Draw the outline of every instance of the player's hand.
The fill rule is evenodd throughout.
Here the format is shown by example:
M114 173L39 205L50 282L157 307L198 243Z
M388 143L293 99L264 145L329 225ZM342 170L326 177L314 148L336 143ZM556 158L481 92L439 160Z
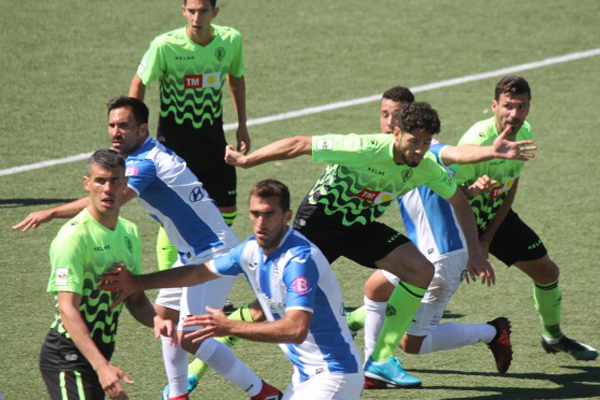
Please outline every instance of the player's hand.
M153 319L153 328L155 336L158 340L162 336L171 338L171 344L174 345L178 342L176 333L174 327L174 322L170 319L166 319L156 314Z
M244 154L240 153L241 152L235 150L232 145L227 145L225 151L225 162L230 165L240 167L238 166L242 166L242 162L241 162L244 157Z
M109 363L108 363L96 370L101 385L106 394L112 399L117 400L127 400L129 399L121 384L121 380L129 384L133 384L134 382L131 378L120 369Z
M206 306L207 314L189 316L184 319L183 323L183 327L198 326L205 326L202 329L186 334L184 338L191 340L195 344L213 336L226 336L232 333L230 329L232 322L222 311L208 306Z
M468 196L473 197L477 196L489 190L493 187L498 183L496 180L492 180L486 175L482 175L484 176L479 177L476 182L469 186L468 185L467 192Z
M491 264L480 254L482 253L476 251L470 254L468 263L467 264L467 272L466 279L468 283L470 282L469 278L475 282L480 278L483 285L487 283L488 287L495 284L495 273Z
M249 133L246 124L239 124L236 133L237 147L237 151L245 155L250 151L251 145L251 141Z
M17 224L12 227L13 230L17 230L22 229L23 232L25 232L32 228L36 228L43 223L51 221L54 217L52 210L44 210L42 211L34 212L29 214L24 220Z
M530 146L533 142L533 140L528 140L516 142L509 139L507 136L511 133L512 127L511 125L507 125L503 132L494 140L492 146L495 158L511 159L516 160L527 161L531 158L535 158L535 154L529 153L529 152L537 150L537 146Z
M123 263L115 263L114 265L115 269L107 272L101 276L101 283L99 287L101 290L114 291L119 290L120 292L118 298L111 304L110 308L112 309L125 300L132 294L140 291L135 280L135 276L128 271Z

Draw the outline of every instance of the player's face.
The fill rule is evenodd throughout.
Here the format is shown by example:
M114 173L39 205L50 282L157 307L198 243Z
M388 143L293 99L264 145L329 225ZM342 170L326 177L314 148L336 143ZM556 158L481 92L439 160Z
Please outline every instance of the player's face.
M420 163L430 146L433 136L432 134L424 130L413 133L405 132L401 132L400 128L396 127L394 131L395 137L395 153L394 158L396 162L404 164L411 167L416 167Z
M528 94L507 94L503 93L500 96L498 101L494 100L492 102L492 110L494 111L496 124L498 131L501 132L509 125L510 125L513 138L526 120L530 107L530 100Z
M218 8L213 8L208 0L187 0L186 4L181 6L182 12L188 22L188 32L195 36L202 36L210 33L210 27L212 20L218 15Z
M265 255L269 254L276 249L287 230L288 224L291 219L291 210L283 211L280 205L280 198L275 196L264 198L257 196L251 196L249 202L250 219L253 225L253 229L255 237L258 243L262 248Z
M380 128L382 133L393 133L395 128L398 126L398 116L403 104L402 102L396 102L389 99L383 98L380 105Z
M124 193L127 186L127 179L125 176L125 168L111 168L107 169L93 164L89 175L84 176L84 185L86 190L90 193L91 203L91 211L94 217L99 217L113 215L118 215L119 210L123 202Z
M147 124L138 125L134 117L132 110L128 107L124 107L111 110L108 117L108 129L113 149L121 155L126 157L141 147L147 136Z

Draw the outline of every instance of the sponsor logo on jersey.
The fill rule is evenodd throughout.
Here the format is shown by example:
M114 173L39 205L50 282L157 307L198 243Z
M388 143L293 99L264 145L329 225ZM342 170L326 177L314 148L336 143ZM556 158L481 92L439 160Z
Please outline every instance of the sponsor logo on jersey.
M74 353L70 353L65 355L65 360L68 361L76 361L78 359L78 355Z
M293 290L297 293L302 295L308 293L310 290L310 284L308 280L305 275L301 275L297 277L296 277L293 282L292 284Z
M393 193L378 191L373 191L368 189L364 189L356 196L361 199L372 203L377 204L387 203L393 200L395 196Z
M214 56L215 54L215 58L219 61L222 61L224 58L226 54L226 52L224 48L222 47L218 47L215 51Z
M333 140L329 139L317 139L317 150L332 150L333 148Z
M190 192L189 199L190 202L196 202L201 200L204 196L202 192L202 188L199 186L197 186Z
M219 87L221 82L220 72L213 73L209 73L198 75L185 75L184 80L184 85L185 89L193 89L212 88Z
M69 272L68 268L57 268L56 271L56 277L55 282L56 286L67 286L68 284L68 280Z
M490 198L495 200L496 199L500 198L503 194L504 193L509 191L513 185L515 180L514 178L510 178L505 184L503 184L493 187L490 191Z
M373 173L376 174L381 175L385 175L385 172L374 169L376 168L368 167L367 169L368 171Z
M130 166L126 168L125 172L125 176L127 177L132 176L136 176L139 174L139 170L137 167L133 166Z

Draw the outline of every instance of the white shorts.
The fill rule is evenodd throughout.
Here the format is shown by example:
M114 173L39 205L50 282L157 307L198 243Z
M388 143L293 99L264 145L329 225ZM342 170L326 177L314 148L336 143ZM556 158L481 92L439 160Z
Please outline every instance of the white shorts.
M448 303L453 295L458 289L467 272L466 267L468 259L468 252L458 252L432 262L435 268L435 274L416 312L412 323L405 333L415 336L425 336L434 328L438 326ZM396 276L386 271L382 271L389 281L396 286L399 280Z
M205 307L210 306L217 309L221 309L229 293L237 281L239 276L226 277L221 277L196 286L180 288L164 288L160 290L155 302L156 304L173 310L180 311L180 323L177 328L181 330L181 322L187 315L197 315L206 313ZM218 252L214 252L197 256L187 261L185 265L179 260L174 264L172 268L179 268L192 264L200 264L208 261L219 255L226 253L230 248L223 246ZM195 330L199 327L189 327L184 330Z
M300 377L298 372L293 373L292 380L286 389L282 399L287 400L357 400L361 397L364 383L364 375L361 369L360 373L346 374L337 374L323 373L315 375L304 382L300 382Z

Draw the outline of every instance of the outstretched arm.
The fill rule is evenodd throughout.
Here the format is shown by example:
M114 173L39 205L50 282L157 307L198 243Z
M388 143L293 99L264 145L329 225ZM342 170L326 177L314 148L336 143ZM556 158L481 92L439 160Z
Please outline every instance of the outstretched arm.
M444 165L459 164L467 164L485 161L495 158L509 159L527 161L536 155L529 152L537 150L537 146L531 146L534 140L528 140L516 142L510 140L505 137L510 133L510 125L494 140L492 146L463 145L461 146L445 146L441 152L440 156Z
M272 143L259 149L248 155L244 155L234 150L232 146L226 146L225 160L229 165L245 168L253 167L270 161L292 159L304 155L310 155L312 152L312 137L302 136L294 136L294 137L283 139Z
M230 320L222 311L206 306L207 314L186 317L182 326L196 326L201 325L205 327L201 329L187 334L186 333L185 337L195 343L200 342L212 336L225 336L232 335L246 339L260 342L273 343L284 343L301 344L306 340L312 317L312 313L300 310L290 310L286 312L285 317L279 320L271 322L247 322Z
M204 264L196 265L188 265L181 267L174 268L149 274L137 275L132 274L125 268L123 264L118 263L114 265L118 268L102 275L100 289L113 291L120 290L120 295L114 302L111 307L115 306L126 299L133 294L145 290L157 288L182 287L193 286L219 277L211 272Z

